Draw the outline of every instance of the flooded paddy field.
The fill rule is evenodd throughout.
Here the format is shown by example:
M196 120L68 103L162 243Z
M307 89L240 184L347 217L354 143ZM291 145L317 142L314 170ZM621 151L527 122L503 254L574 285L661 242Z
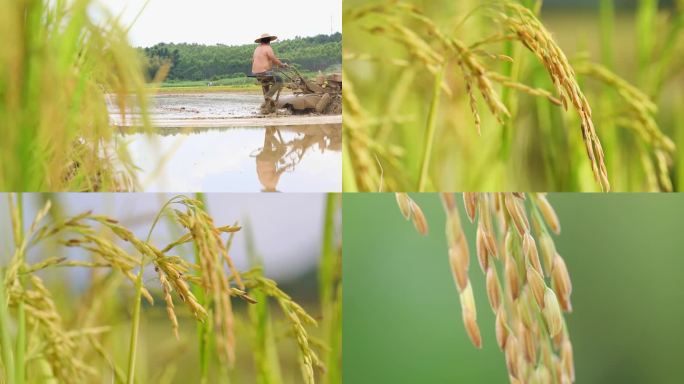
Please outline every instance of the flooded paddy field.
M177 192L181 191L232 192L299 192L333 192L342 190L341 173L342 166L341 149L342 135L341 116L260 116L257 111L263 97L259 92L231 92L190 94L163 94L155 96L150 109L154 130L145 134L134 127L136 111L128 111L127 120L122 120L119 114L111 113L112 123L120 126L121 138L126 141L133 160L138 168L138 180L141 190L149 192Z

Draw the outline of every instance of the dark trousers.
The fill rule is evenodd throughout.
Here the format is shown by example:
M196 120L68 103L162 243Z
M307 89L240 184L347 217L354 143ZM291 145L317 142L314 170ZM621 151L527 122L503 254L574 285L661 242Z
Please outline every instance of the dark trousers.
M265 99L270 99L284 86L283 80L280 76L276 75L271 71L266 71L259 73L254 73L254 75L259 82L261 83L264 96Z

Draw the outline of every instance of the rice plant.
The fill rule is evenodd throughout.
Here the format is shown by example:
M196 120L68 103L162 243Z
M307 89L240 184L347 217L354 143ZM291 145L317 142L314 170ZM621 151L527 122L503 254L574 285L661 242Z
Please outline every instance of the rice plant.
M341 383L341 373L338 368L341 351L340 303L341 281L338 273L320 280L327 285L321 288L328 296L322 299L323 316L316 319L272 280L264 276L261 263L255 262L249 270L237 270L230 255L231 238L245 231L241 225L215 224L200 197L175 196L166 202L150 225L147 238L140 238L115 218L88 211L65 218L55 211L49 198L30 224L24 223L23 195L7 195L14 242L11 255L2 269L0 289L0 337L2 344L0 382L17 383L59 382L72 383L109 381L118 383L177 382L185 380L208 383L253 381L266 383L291 382L295 372L299 371L297 382ZM333 233L337 233L334 217L338 214L338 196L329 196L323 247L333 253L321 257L337 260L332 266L339 268ZM77 295L65 286L64 269L87 270L86 284ZM156 244L151 239L156 227L164 221L177 238L167 244ZM326 331L324 338L314 337L320 320ZM163 302L164 311L155 310L158 299ZM324 368L331 363L331 372Z
M544 194L502 193L463 193L463 202L468 219L477 225L476 254L479 265L486 278L486 289L490 307L496 317L495 332L498 346L504 352L510 383L569 383L575 380L574 361L571 341L562 313L572 311L571 299L572 286L566 264L555 248L552 234L560 234L560 221ZM446 216L446 236L449 247L448 256L454 279L459 294L464 327L474 346L481 349L482 337L477 321L477 309L469 277L470 253L463 229L457 204L453 194L441 194ZM421 235L428 235L428 228L422 210L407 194L397 192L396 197L401 212L406 219L412 221Z
M110 124L107 102L116 103L122 112L135 107L142 113L144 126L148 127L143 61L134 48L128 44L126 27L91 0L63 1L0 0L0 36L4 37L0 55L0 122L3 134L0 144L0 190L9 191L108 191L131 190L137 185L133 165L124 142L115 136L115 130Z
M674 53L684 45L680 36L684 18L684 1L660 10L656 1L641 0L633 21L620 14L620 28L632 28L639 40L634 53L638 58L636 69L623 64L631 53L615 51L616 17L612 0L604 0L593 14L602 31L598 56L566 32L564 45L553 31L554 24L546 23L542 0L500 1L424 2L407 0L370 1L349 1L344 4L345 41L344 140L344 188L348 191L400 191L487 190L666 191L677 190L676 103L664 95L681 95L681 87L670 83L681 81L684 64ZM572 25L576 28L591 24L577 14ZM621 63L614 57L619 52Z

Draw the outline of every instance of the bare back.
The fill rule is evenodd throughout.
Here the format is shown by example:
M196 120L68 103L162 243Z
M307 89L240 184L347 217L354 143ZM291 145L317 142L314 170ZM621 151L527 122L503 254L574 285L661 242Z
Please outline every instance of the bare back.
M252 73L259 73L271 70L274 65L282 65L281 61L276 57L270 45L266 44L260 44L255 50L253 56Z

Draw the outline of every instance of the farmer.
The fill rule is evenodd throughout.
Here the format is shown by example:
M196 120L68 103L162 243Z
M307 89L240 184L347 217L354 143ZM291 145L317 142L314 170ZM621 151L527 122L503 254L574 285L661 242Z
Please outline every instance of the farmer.
M273 104L273 108L276 104L272 101L272 97L283 87L283 81L281 77L273 73L272 69L275 67L288 67L288 65L280 61L276 56L269 42L277 39L278 37L265 33L255 40L255 43L259 44L256 48L253 55L252 70L253 74L261 84L265 99L265 104Z

